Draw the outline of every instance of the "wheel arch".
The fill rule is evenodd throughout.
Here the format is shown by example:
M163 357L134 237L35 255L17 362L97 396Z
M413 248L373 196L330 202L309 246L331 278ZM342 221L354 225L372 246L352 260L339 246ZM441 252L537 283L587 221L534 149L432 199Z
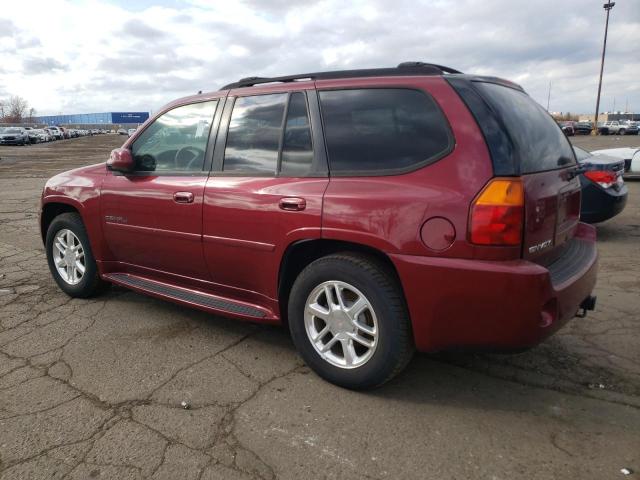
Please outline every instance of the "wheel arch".
M302 270L313 261L325 256L337 253L356 253L373 258L389 272L395 279L401 291L403 298L406 304L406 298L401 280L396 268L389 256L382 251L364 244L332 239L308 239L294 242L289 245L282 256L278 278L278 298L281 320L285 325L288 321L287 317L289 293L295 280Z
M55 200L44 204L42 208L40 220L40 226L41 236L43 243L46 242L47 231L52 221L58 216L64 213L77 213L81 215L80 209L71 203L69 202Z

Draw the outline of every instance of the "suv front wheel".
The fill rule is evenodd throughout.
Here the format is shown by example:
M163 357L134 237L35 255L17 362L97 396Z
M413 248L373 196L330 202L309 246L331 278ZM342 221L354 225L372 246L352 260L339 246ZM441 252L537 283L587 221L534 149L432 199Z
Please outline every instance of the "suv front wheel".
M96 263L92 253L87 234L80 215L76 213L65 213L56 217L51 223L47 231L46 242L46 251L49 268L58 286L68 295L72 297L87 298L97 293L104 284L99 276Z
M290 294L288 310L289 325L294 342L305 362L320 376L333 383L347 388L362 389L377 387L394 377L404 368L411 358L414 350L410 323L402 293L395 276L384 264L369 256L348 253L323 257L313 262L304 269L295 281Z

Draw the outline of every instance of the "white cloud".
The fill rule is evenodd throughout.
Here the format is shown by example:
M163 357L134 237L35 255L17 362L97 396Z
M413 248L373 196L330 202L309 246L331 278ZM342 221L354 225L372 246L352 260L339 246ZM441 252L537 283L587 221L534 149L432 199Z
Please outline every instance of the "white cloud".
M29 9L18 2L8 2L0 11L0 93L22 95L41 113L135 110L155 110L168 100L201 90L208 91L247 75L275 75L331 69L392 66L409 59L445 64L465 72L498 75L521 83L537 101L546 104L548 84L552 81L551 110L590 112L594 107L604 21L601 2L542 0L534 2L522 0L378 0L345 2L341 0L309 1L271 0L219 1L201 0L156 2L110 2L99 0L51 0L29 2ZM636 111L640 111L640 12L636 0L619 0L612 12L601 107L608 110L616 97L616 105L623 106L627 100Z

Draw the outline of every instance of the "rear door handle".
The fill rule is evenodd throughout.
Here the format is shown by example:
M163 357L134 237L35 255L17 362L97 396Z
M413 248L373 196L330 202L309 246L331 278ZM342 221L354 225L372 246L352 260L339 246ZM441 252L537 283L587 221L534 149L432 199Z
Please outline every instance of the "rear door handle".
M287 197L280 199L279 206L280 209L290 211L303 211L306 207L306 200L302 198L296 197Z
M175 202L178 203L193 203L194 199L194 196L192 192L187 192L181 191L183 192L175 192L173 196Z

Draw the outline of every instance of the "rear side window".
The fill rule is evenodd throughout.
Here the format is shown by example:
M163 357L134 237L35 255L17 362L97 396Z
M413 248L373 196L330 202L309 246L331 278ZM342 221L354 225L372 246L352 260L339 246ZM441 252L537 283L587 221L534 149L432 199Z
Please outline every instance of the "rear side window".
M358 174L390 174L416 168L436 160L449 152L453 144L452 136L443 114L432 99L422 92L408 89L377 89L324 90L319 93L331 173L339 175Z
M301 92L291 93L285 127L283 142L280 173L284 176L305 176L310 170L313 159L313 153L311 131L309 120L305 95Z
M512 146L511 153L514 157L514 164L519 169L516 173L525 174L556 169L575 164L575 157L570 144L561 129L544 109L525 93L516 89L492 83L482 82L474 82L477 89L481 95L497 114L510 139Z
M266 174L275 174L277 168L279 145L282 129L283 118L288 94L284 93L242 97L236 99L234 105L229 126L223 168L224 172L234 172Z

